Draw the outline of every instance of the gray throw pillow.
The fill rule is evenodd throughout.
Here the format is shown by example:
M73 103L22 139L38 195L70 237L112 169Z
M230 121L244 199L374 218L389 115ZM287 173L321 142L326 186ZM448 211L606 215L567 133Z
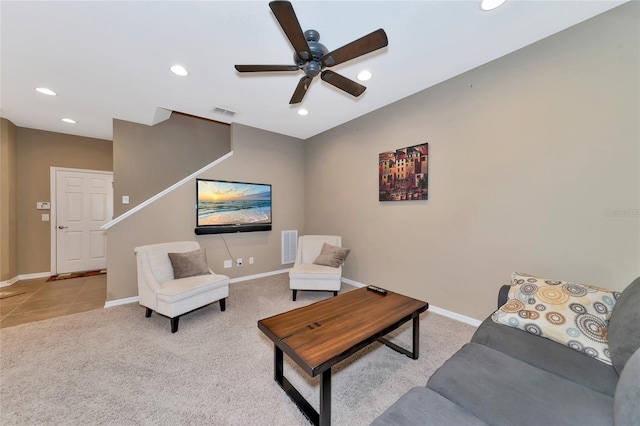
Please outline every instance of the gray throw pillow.
M206 255L205 248L201 248L190 252L180 253L168 253L173 269L175 279L190 277L192 276L205 275L210 273L206 260Z
M623 290L614 307L608 326L608 341L612 364L618 374L621 374L627 361L631 356L640 346L640 301L640 278L636 278L627 288Z
M319 265L329 266L334 268L338 268L344 261L347 257L350 252L350 249L345 248L331 245L323 242L323 246L321 252L317 258L315 259L313 263Z

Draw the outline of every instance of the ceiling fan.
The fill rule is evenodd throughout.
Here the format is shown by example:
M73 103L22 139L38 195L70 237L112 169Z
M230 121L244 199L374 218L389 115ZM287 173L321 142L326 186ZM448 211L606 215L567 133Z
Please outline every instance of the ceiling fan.
M271 9L295 51L294 56L295 65L235 65L235 69L239 72L303 71L305 75L300 80L289 103L293 104L300 103L304 97L313 78L319 74L324 81L356 97L360 96L365 91L366 87L333 71L325 69L342 63L387 46L388 40L384 30L380 29L330 52L323 44L319 43L320 35L316 30L308 30L303 33L290 1L271 1L269 5Z

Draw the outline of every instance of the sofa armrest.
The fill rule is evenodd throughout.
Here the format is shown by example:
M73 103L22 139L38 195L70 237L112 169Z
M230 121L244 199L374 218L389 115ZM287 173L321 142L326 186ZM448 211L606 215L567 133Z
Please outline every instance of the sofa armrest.
M509 291L511 287L510 285L504 285L500 288L498 296L498 303L497 307L499 308L507 302L508 296Z

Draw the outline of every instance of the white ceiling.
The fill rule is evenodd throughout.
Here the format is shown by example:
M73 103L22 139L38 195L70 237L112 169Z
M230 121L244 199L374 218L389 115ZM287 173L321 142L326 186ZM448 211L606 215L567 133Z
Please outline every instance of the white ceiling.
M76 1L0 1L1 34L0 57L0 115L17 126L112 140L112 118L151 125L166 116L161 109L181 112L228 123L233 122L305 139L507 54L626 2L609 0L540 1L511 0L492 12L481 11L478 1L296 1L292 2L302 28L319 30L322 42L331 51L379 28L386 30L389 46L331 69L355 81L358 71L367 68L374 73L363 95L356 99L315 77L302 103L295 107L287 104L303 72L238 74L233 64L293 64L293 51L266 1ZM168 68L177 62L191 71L188 77L175 77ZM55 98L37 93L33 88L43 86L57 91ZM215 106L237 111L233 118L212 112ZM306 118L296 114L299 106L310 110ZM60 121L64 116L77 120L75 126Z

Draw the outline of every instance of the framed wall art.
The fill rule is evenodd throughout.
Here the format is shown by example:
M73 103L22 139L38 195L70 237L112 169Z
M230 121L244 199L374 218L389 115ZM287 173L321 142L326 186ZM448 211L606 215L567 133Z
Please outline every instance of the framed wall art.
M422 144L381 153L379 155L379 201L393 201L428 200L428 143Z

